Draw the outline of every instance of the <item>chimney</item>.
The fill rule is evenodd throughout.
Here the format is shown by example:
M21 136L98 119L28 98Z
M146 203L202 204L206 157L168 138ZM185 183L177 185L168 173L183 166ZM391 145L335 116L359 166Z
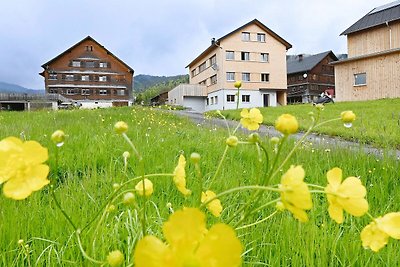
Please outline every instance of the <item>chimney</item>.
M215 42L215 38L212 38L211 41L211 45L214 45L216 41Z
M299 54L298 56L298 60L299 62L303 60L303 54Z

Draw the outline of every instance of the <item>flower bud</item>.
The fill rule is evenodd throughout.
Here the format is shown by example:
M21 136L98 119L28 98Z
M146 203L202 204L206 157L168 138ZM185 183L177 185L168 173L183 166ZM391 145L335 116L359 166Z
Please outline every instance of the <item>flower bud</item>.
M126 152L123 152L122 156L124 157L122 158L126 158L130 157L130 153L128 151L124 151Z
M356 115L351 111L343 111L341 114L341 120L345 123L351 123L356 119Z
M270 139L270 143L276 145L280 142L280 139L277 137L273 137Z
M172 208L172 203L168 202L166 205L167 208L170 209Z
M120 184L119 183L115 183L112 185L114 190L117 190L120 186Z
M230 147L236 147L238 143L238 138L235 136L231 136L226 139L226 144Z
M25 240L22 239L18 240L18 245L22 245L21 246L23 245L24 241Z
M234 87L236 88L240 88L242 86L242 82L241 81L237 81L234 83Z
M285 208L284 204L280 201L279 200L276 204L276 209L279 211L284 211L285 209Z
M323 109L324 111L324 105L322 104L316 104L316 106L315 106L317 109L322 111Z
M293 134L297 132L298 128L298 124L297 119L293 116L289 114L284 114L280 116L279 116L277 120L275 122L275 128L280 132L285 135Z
M199 162L201 158L200 154L194 152L194 154L193 152L190 156L190 160L191 160L193 164L195 164L199 163Z
M124 121L120 121L118 122L114 125L114 129L117 134L122 134L127 132L128 128L128 127L127 123L123 122Z
M65 143L64 142L65 138L65 134L62 130L58 130L56 131L51 135L51 139L54 143L59 144Z
M136 192L141 196L147 196L145 197L152 195L153 191L154 191L152 182L150 180L146 179L143 180L145 181L141 180L140 183L139 181L135 187ZM144 191L143 188L143 181L144 183Z
M123 198L123 202L125 205L129 205L133 204L135 200L135 195L131 192L129 192L125 194Z
M252 143L258 143L260 140L259 134L257 133L251 133L248 137L248 141Z
M124 260L124 256L120 250L116 250L111 252L110 252L108 256L107 257L107 263L112 267L116 267L121 266Z

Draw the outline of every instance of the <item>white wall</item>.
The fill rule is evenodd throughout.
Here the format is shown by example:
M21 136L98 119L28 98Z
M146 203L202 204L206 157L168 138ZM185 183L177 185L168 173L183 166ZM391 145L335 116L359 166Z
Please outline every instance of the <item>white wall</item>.
M258 91L250 90L242 91L239 94L239 109L243 108L264 107L263 98L263 94L269 94L269 106L273 107L277 106L277 100L276 91L272 90L256 90ZM222 89L211 93L206 97L209 99L208 104L205 108L205 111L216 110L223 110L236 109L237 105L237 100L236 96L235 97L235 102L227 102L227 95L237 95L237 90ZM250 95L250 102L242 102L242 95ZM215 97L217 97L217 103L215 103Z
M103 108L107 108L112 107L112 101L79 101L77 102L81 104L80 108L83 109L90 109Z

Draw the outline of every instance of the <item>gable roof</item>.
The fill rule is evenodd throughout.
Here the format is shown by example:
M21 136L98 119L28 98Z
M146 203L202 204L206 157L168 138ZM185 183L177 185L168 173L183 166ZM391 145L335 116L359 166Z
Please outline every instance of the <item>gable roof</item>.
M280 42L285 46L287 50L291 48L293 46L292 45L266 26L258 20L256 19L255 19L251 21L238 28L218 39L212 44L204 51L186 66L186 68L190 66L194 63L200 58L207 54L217 47L219 47L219 43L224 39L248 26L252 24L256 24L258 26L273 37Z
M387 23L395 21L400 20L400 1L396 1L391 3L377 7L372 10L359 20L339 35L346 35L374 27L386 24Z
M312 69L319 63L327 56L331 54L331 57L336 61L338 60L334 53L331 51L328 51L314 55L305 57L300 61L298 60L291 60L287 61L287 74L290 74L302 72L306 72Z
M92 41L98 45L102 48L107 52L107 54L111 56L117 60L130 70L133 74L134 72L134 70L124 62L121 60L116 56L95 40L90 36L88 36L82 40L63 52L54 58L49 61L45 63L41 66L42 68L46 69L46 66L50 64L64 55L68 53L75 48L85 41L89 40Z

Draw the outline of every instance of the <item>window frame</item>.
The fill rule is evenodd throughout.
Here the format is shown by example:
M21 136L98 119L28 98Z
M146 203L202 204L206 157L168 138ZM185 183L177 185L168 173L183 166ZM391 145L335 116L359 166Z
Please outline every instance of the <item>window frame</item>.
M235 101L235 95L233 94L227 94L226 97L226 102L229 103L234 103Z
M260 78L261 82L270 82L270 74L268 73L261 73ZM265 77L267 79L262 79Z
M235 81L235 72L226 72L226 80L229 81ZM231 78L233 79L229 79L230 74L231 75L233 76Z
M235 51L234 51L228 50L230 51L226 51L226 57L225 55L226 60L235 60ZM228 55L232 55L232 57L228 57Z
M251 39L251 37L250 32L242 32L241 39L242 37L242 41L250 41Z
M250 82L251 80L251 74L247 72L243 72L242 75L242 81L245 82ZM248 80L247 78L248 76Z
M241 95L242 97L241 102L244 103L250 103L250 95L246 94L247 95Z
M218 80L217 79L217 74L216 74L210 77L211 86L212 85L217 84Z
M263 62L269 62L269 53L260 53L260 61ZM266 57L266 61L265 59Z
M241 52L241 60L244 61L250 61L250 52L242 51Z
M264 33L257 33L257 41L260 42L265 43L266 41L266 34Z
M365 72L359 72L361 73L357 73L353 74L354 79L354 83L353 86L363 86L367 85L367 73ZM365 81L363 82L365 83L357 82L359 80L358 77L359 76L363 77L361 81Z

